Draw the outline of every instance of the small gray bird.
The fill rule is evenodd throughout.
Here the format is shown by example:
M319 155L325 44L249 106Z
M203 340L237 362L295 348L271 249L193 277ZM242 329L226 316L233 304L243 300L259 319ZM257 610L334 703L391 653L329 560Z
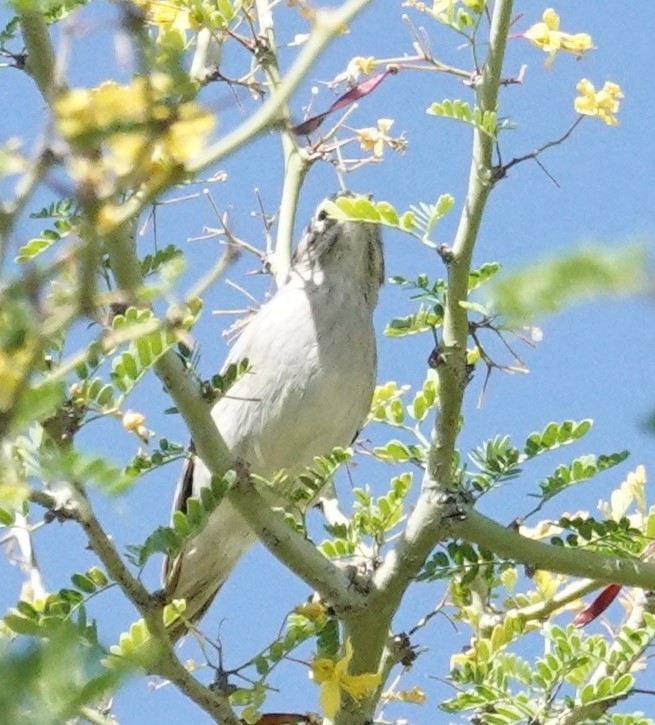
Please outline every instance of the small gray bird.
M379 225L329 219L322 203L317 209L297 248L288 278L271 299L250 318L231 350L224 367L248 358L249 369L213 407L212 416L231 453L248 464L252 473L269 480L282 470L287 474L280 493L282 498L293 491L294 478L312 464L315 456L329 454L334 447L350 445L368 413L376 379L376 349L372 317L385 272ZM240 558L257 539L230 501L224 499L213 513L204 529L186 545L181 553L164 564L166 601L182 598L186 600L185 618L195 621L202 616ZM174 510L185 511L187 499L209 484L211 477L203 461L196 457L188 461L176 493Z

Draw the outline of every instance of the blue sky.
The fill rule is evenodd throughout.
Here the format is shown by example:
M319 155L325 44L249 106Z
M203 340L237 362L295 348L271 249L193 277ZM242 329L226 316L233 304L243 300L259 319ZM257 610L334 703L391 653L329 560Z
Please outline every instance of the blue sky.
M655 6L646 2L619 8L615 3L569 0L556 6L566 32L590 32L597 48L581 60L559 54L551 71L544 68L545 54L519 38L509 43L504 75L512 76L526 63L525 83L502 90L500 115L509 117L517 127L502 137L503 160L522 155L563 134L575 119L573 101L577 80L586 76L598 87L608 80L620 83L625 95L616 129L586 118L567 143L540 157L557 186L533 163L520 164L493 190L475 253L475 264L498 260L508 272L545 258L566 254L588 241L616 248L639 240L651 248L655 230L655 147L652 142L653 94L650 72ZM482 408L476 406L484 373L479 371L468 391L460 448L463 453L496 433L510 433L517 443L552 420L592 418L596 425L584 441L529 468L520 479L483 500L481 509L505 524L528 509L538 481L558 464L583 454L631 450L629 461L556 500L545 516L594 507L639 463L650 464L655 438L642 424L655 407L653 380L654 307L651 299L606 299L539 320L544 340L534 349L518 346L531 372L527 375L493 375ZM448 243L454 231L469 171L471 131L466 126L424 114L431 102L468 96L469 91L451 77L434 73L405 72L387 79L348 119L352 127L373 126L378 118L394 118L394 133L405 133L409 144L404 156L387 151L383 164L367 166L345 179L348 188L390 201L398 209L451 192L457 200L454 212L437 228L436 241ZM177 244L188 252L189 268L180 285L181 294L220 254L215 240L186 242L217 222L202 191L207 187L221 210L228 210L236 234L258 246L263 240L261 220L250 213L257 208L253 189L259 188L267 213L277 209L281 187L281 155L278 137L270 132L219 165L229 175L226 183L198 184L174 194L198 193L198 198L163 207L158 210L158 245ZM203 622L210 634L220 628L228 668L247 659L275 635L285 613L308 596L308 589L259 547L246 557ZM411 38L400 16L407 12L416 25L425 25L439 58L466 67L469 58L456 48L459 40L423 16L389 0L373 3L329 49L290 103L299 120L313 85L319 87L315 110L327 108L334 98L320 83L336 76L353 56L396 57L411 51ZM175 465L143 480L125 497L110 501L97 496L99 514L120 545L140 542L154 527L166 522L178 470ZM130 67L118 68L111 32L116 28L115 8L95 0L80 14L69 76L73 85L92 85L108 77L126 78ZM401 714L417 724L449 721L433 709L451 691L433 678L446 676L449 656L466 645L467 630L438 617L416 639L428 649L403 684L425 688L429 702L421 708L404 709ZM387 320L412 309L406 292L387 284L376 314L380 354L379 379L420 386L433 343L428 335L395 341L380 334ZM118 694L114 710L121 723L210 722L169 686L153 692L139 679ZM21 136L29 149L44 124L44 105L25 76L9 68L0 73L0 96L6 99L0 122L0 138ZM38 532L34 543L50 589L65 586L71 573L95 563L78 530L54 524ZM209 311L244 306L245 299L221 282L208 291L204 316L193 334L202 346L201 371L209 376L220 367L226 348L221 335L226 319ZM441 260L408 237L385 233L387 274L443 276ZM184 443L188 437L179 419L161 414L170 405L157 382L151 379L132 398L129 406L148 414L148 425L164 437ZM282 694L272 696L269 710L302 711L316 708L316 691L302 665L289 663L281 676ZM134 454L138 443L111 423L86 428L82 437L89 449L112 454L117 462ZM302 195L297 230L303 227L316 203L339 187L332 167L318 164L310 173ZM104 639L109 644L137 617L117 593L110 593L91 606L104 623ZM397 631L410 627L439 601L444 591L434 584L415 586L398 616ZM203 93L206 105L221 112L220 133L238 124L252 104L243 94L243 112L223 86L213 85ZM365 462L353 472L355 482L382 494L392 470ZM261 277L243 277L257 262L245 258L227 276L243 285L261 300L270 284ZM288 41L304 26L283 2L278 9L278 37ZM517 34L538 21L546 5L517 1ZM0 604L11 606L21 575L0 559L3 582ZM16 247L39 231L43 222L23 221L14 234ZM139 241L144 253L152 248L151 227ZM146 574L147 584L156 588L158 573L154 566ZM372 426L366 435L377 441L388 432ZM43 206L55 197L45 188L37 199ZM227 56L226 68L236 68L243 58ZM182 657L198 655L187 644ZM284 51L285 65L296 50Z

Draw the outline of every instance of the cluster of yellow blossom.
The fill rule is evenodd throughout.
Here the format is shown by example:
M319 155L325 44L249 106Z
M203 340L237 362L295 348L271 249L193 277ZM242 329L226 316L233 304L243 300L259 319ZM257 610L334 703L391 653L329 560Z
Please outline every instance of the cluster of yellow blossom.
M214 117L194 101L175 102L173 78L165 74L155 73L149 76L136 76L128 86L109 81L90 89L73 89L58 95L53 105L58 130L73 148L81 152L72 163L72 173L95 186L99 197L116 190L116 180L132 186L147 182L154 187L179 171L192 158L200 153L214 127Z
M423 690L420 687L416 686L409 690L390 691L382 692L381 699L386 702L402 702L421 705L425 703L427 699Z
M144 12L146 22L157 27L161 36L175 31L183 37L188 30L197 31L205 27L213 30L224 28L237 14L236 4L227 0L133 0L135 4Z
M586 33L569 34L560 30L560 17L554 9L550 8L543 13L542 21L535 24L522 35L547 53L546 67L550 68L558 51L562 50L579 56L594 48L591 36ZM621 89L616 83L606 82L600 91L596 91L592 83L586 79L582 79L577 85L577 91L582 95L574 100L575 110L580 114L598 117L608 125L617 125L618 121L615 115L619 108L619 102L623 97Z
M623 96L620 86L612 82L606 82L601 90L596 91L592 83L587 79L582 79L576 86L577 91L582 95L574 100L575 109L579 114L599 117L608 125L613 126L617 125L618 121L615 115L619 110L620 100Z
M145 14L147 22L157 26L164 30L173 29L183 31L192 27L192 15L187 4L182 4L169 0L134 0L135 5L141 9Z
M586 33L580 33L572 34L560 31L560 16L551 7L543 13L542 22L536 23L523 34L526 38L549 54L546 63L546 67L550 67L558 51L561 50L573 53L579 56L594 48L591 36Z
M357 137L363 150L367 152L371 152L376 159L382 158L385 146L402 153L406 147L406 141L403 136L397 137L388 136L388 133L394 122L392 119L379 119L376 126L364 128L357 131Z

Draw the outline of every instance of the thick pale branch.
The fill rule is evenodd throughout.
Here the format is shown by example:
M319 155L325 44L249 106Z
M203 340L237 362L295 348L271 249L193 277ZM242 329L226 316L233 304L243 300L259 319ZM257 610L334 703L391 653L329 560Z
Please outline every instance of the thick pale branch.
M316 590L341 614L361 609L365 604L365 597L357 591L355 586L343 572L319 552L315 545L294 531L282 517L271 510L274 505L279 506L279 502L268 502L264 496L257 491L253 482L248 476L239 479L229 494L230 501L239 511L264 545L281 561L311 587Z
M394 550L390 553L376 576L380 601L390 603L399 599L433 548L448 532L448 515L453 513L448 491L454 490L453 463L465 387L467 382L466 347L468 332L467 310L459 304L467 299L471 258L485 205L492 187L492 160L493 140L479 129L474 129L473 152L467 192L453 246L448 257L448 293L444 316L443 338L436 355L440 385L440 406L435 425L435 441L429 452L428 467L417 506L408 521L406 530ZM502 64L512 11L512 0L498 0L494 7L491 25L488 56L476 89L477 101L482 110L496 110Z
M435 425L434 442L429 451L427 470L418 502L399 541L374 575L371 611L345 621L355 649L351 671L359 673L377 669L388 632L388 625L404 593L437 543L448 535L451 518L457 516L458 510L454 495L453 464L464 393L468 376L466 364L466 346L468 335L468 318L466 310L459 304L467 299L469 274L472 254L486 203L493 184L492 163L493 140L486 134L474 129L472 161L467 192L453 246L448 255L448 292L444 314L443 337L436 354L440 386L440 406ZM513 5L512 0L499 0L495 3L491 21L490 44L486 62L476 87L477 105L483 110L496 110L501 71ZM368 713L346 707L341 709L337 718L338 725L358 725L372 715L373 701Z
M159 598L151 595L125 565L113 543L95 516L83 492L76 488L66 500L47 491L30 490L30 500L35 503L78 523L88 536L90 545L104 566L111 579L116 581L127 598L137 609L145 621L149 631L160 647L159 656L151 667L152 672L171 681L219 723L226 725L240 725L240 721L236 716L225 698L199 683L184 667L175 654L163 623L163 606Z
M472 509L452 526L454 534L506 558L530 565L539 569L564 574L589 578L604 583L612 583L649 589L655 589L655 565L638 560L620 558L580 549L569 549L544 543L527 538L514 531L503 526Z
M300 190L310 165L307 153L299 147L297 140L290 131L290 116L288 107L285 102L280 109L280 118L285 122L280 134L284 160L284 174L282 194L278 219L273 269L278 287L286 280L290 268L293 236L293 230ZM278 94L282 79L279 69L271 0L255 0L260 34L267 46L267 53L262 65L273 94Z
M45 99L49 101L55 89L55 79L54 72L56 59L54 51L42 13L39 9L25 9L19 16L21 30L27 53L27 68Z

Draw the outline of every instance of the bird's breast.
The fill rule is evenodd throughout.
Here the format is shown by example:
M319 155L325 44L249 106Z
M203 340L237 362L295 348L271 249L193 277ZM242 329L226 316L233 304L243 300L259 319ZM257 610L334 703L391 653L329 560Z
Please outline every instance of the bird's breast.
M311 464L315 456L327 454L336 446L349 446L368 412L376 378L376 350L371 315L363 300L355 295L303 294L303 290L294 290L287 294L278 293L251 321L230 356L231 360L247 357L250 365L249 372L241 378L215 406L213 414L220 430L234 454L249 462L254 473L270 478L282 468L293 475Z

